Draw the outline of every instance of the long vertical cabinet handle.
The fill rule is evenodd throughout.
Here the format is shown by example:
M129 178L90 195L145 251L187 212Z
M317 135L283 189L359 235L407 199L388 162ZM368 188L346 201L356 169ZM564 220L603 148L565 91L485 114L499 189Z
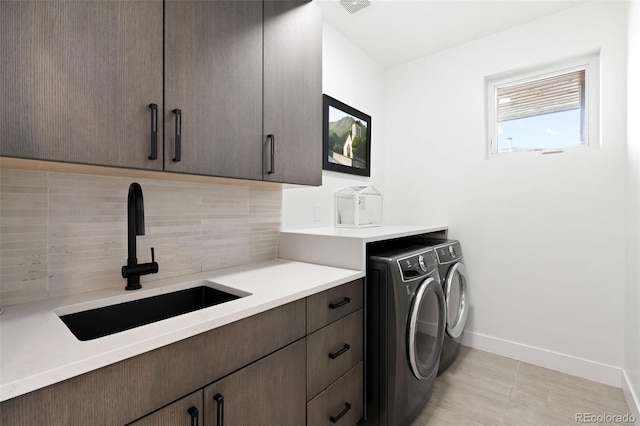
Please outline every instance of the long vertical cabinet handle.
M174 109L173 112L176 116L175 131L175 150L174 157L172 161L177 162L181 162L181 121L182 111L179 109Z
M217 407L217 414L216 418L217 418L216 426L224 426L223 421L224 423L224 399L222 395L218 393L212 398L216 401Z
M191 426L198 426L199 415L199 411L196 407L192 406L187 411L188 413L191 417Z
M271 134L267 135L267 140L270 144L270 152L269 167L267 171L267 174L273 174L275 169L274 170L275 144L275 136L274 134Z
M149 157L150 160L157 160L157 149L158 149L157 145L158 141L157 142L158 134L158 120L157 122L158 114L158 105L154 103L148 105L151 111L151 153Z

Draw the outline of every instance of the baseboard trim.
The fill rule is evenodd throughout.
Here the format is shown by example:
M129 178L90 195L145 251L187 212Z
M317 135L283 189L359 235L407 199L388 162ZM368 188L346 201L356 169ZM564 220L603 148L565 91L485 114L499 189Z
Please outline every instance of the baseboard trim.
M634 390L626 373L623 368L622 375L622 388L624 396L632 414L637 418L635 419L640 419L640 398L638 394Z
M477 349L558 371L620 388L622 384L622 369L618 367L543 349L474 332L464 331L462 344Z

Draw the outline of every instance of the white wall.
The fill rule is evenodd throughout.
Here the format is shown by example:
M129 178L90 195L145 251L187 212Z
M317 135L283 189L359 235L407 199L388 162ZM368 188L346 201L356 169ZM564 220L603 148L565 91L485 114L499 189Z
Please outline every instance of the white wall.
M384 175L385 162L382 89L384 84L383 69L331 27L324 23L323 30L323 93L333 97L371 116L372 146L371 151L371 178L328 171L323 171L323 186L315 188L295 188L283 190L283 229L304 228L333 225L334 221L333 207L334 203L333 194L344 187L358 185L372 185L384 192L385 188ZM316 220L314 220L314 208L316 212Z
M626 241L627 255L627 270L625 294L625 344L624 367L626 383L626 394L630 407L635 397L636 414L640 406L640 199L640 124L637 119L640 114L640 84L636 78L640 73L640 4L632 2L630 10L628 49L628 93L637 95L628 97L628 129L627 170L628 174L627 199L627 237Z
M451 237L461 239L471 279L471 311L466 340L467 344L619 386L623 355L623 322L625 265L626 44L627 6L621 2L590 2L552 16L388 70L385 103L386 179L385 210L390 221L398 223L448 223ZM551 155L528 155L486 160L484 76L519 68L533 66L590 52L601 48L602 149L590 149Z

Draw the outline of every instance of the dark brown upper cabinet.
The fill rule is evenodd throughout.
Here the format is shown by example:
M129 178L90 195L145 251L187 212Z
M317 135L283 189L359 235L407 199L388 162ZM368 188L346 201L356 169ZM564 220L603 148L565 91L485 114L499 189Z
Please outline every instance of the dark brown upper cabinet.
M230 1L180 1L170 0L166 2L165 21L165 169L169 171L259 180L262 178L262 56L263 6L261 1L234 0Z
M149 104L162 105L162 31L163 1L0 1L0 76L0 155L4 156L158 170L162 170L162 156L157 160L151 160L152 120L156 119ZM158 112L156 126L158 143L161 151L162 141L161 112Z
M0 46L4 55L0 64L0 155L5 156L225 177L313 185L321 185L322 108L321 65L321 18L318 6L306 1L180 0L22 1L0 1Z
M276 1L264 0L264 179L269 181L315 185L321 185L322 181L322 24L320 9L313 3L302 1Z

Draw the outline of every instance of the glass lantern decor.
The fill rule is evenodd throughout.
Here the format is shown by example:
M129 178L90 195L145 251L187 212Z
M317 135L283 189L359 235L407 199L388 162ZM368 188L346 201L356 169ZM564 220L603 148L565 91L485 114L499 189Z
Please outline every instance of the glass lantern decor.
M335 227L354 228L374 227L382 225L382 210L383 194L375 188L371 186L351 186L343 189L335 193Z

